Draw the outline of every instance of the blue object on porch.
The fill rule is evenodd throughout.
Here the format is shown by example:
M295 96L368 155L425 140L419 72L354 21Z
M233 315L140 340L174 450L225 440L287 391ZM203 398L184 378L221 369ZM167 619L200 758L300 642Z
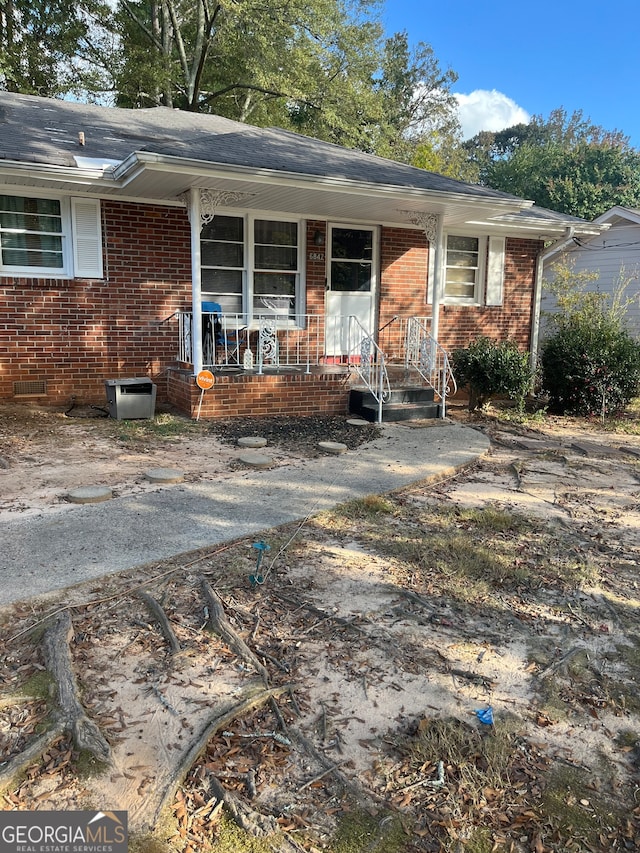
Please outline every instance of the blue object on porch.
M226 362L229 355L235 357L235 362L239 364L239 349L246 341L245 329L226 331L223 316L222 308L219 303L211 301L204 301L200 304L203 315L202 329L203 343L203 356L206 362L210 364L216 363L214 344L224 348Z

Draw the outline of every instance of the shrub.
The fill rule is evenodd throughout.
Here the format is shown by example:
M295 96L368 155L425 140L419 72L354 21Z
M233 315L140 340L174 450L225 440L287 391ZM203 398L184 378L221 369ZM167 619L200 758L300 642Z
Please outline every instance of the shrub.
M640 390L640 342L632 338L615 315L591 306L557 318L554 332L542 343L541 352L543 390L549 395L549 408L551 412L581 415L597 415L602 418L619 413Z
M524 405L524 398L530 389L532 378L529 362L529 355L519 351L515 343L511 341L495 342L483 336L464 349L457 349L452 353L453 369L458 385L469 387L469 406L471 410L485 405L490 398L497 396L507 396L515 401L520 410Z

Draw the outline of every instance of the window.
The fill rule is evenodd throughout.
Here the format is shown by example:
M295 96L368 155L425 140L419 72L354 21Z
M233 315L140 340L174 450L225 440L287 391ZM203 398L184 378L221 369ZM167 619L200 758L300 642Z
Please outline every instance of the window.
M244 232L244 221L241 217L220 216L216 215L212 221L204 226L201 233L201 282L202 292L220 304L224 313L237 314L243 313L244 271L245 267Z
M332 229L331 250L331 291L341 291L370 292L373 274L373 230L339 228L335 227Z
M201 278L203 299L219 302L224 313L248 315L249 319L260 316L273 316L284 319L293 319L296 313L300 313L300 228L298 222L249 218L246 222L243 217L216 215L212 221L204 226L201 233Z
M74 276L92 278L102 278L102 249L99 201L92 199L79 199L28 197L1 194L0 199L0 273L14 275Z
M447 301L455 302L478 303L480 299L480 284L483 278L486 241L478 237L451 235L447 236L444 295Z
M64 238L61 205L59 200L32 198L2 195L0 199L0 233L2 260L3 267L24 268L39 268L43 271L53 270L59 272L64 269L63 242Z

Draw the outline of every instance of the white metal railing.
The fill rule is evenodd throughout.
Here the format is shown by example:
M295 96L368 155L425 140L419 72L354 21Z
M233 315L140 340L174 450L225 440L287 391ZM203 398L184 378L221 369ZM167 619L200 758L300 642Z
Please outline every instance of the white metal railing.
M418 320L424 328L431 329L431 316L413 317L396 315L382 325L378 330L376 341L385 354L386 362L389 367L395 364L404 365L406 358L406 345L409 327L412 321Z
M248 324L246 315L226 313L219 319L213 312L202 312L202 350L204 367L222 369L254 369L259 373L291 369L310 372L312 367L322 364L326 353L325 334L329 322L331 326L335 323L348 328L349 317L325 318L324 314L290 314L279 316L272 313L256 316ZM179 360L186 363L193 363L192 336L192 312L179 312Z
M383 403L389 398L391 389L389 370L394 364L401 365L406 377L412 371L427 386L433 388L439 399L441 416L445 418L447 397L455 393L457 388L447 353L430 334L430 317L394 317L375 334L370 333L354 316L326 317L322 314L276 316L272 313L254 317L249 325L245 314L225 314L220 319L213 313L203 312L202 331L203 367L218 369L254 369L258 374L293 369L310 374L311 368L333 360L357 375L378 402L378 419L381 420ZM177 311L179 336L179 361L192 364L192 313Z
M385 355L374 339L373 335L360 323L356 317L350 316L348 325L350 341L352 345L348 353L348 363L357 374L373 396L377 403L378 409L377 419L378 423L382 423L383 403L389 399L391 390L386 363Z
M446 398L456 393L457 386L447 353L441 345L432 337L427 328L420 318L408 318L406 334L405 355L405 368L417 371L427 385L433 388L440 399L440 414L443 419L446 415Z

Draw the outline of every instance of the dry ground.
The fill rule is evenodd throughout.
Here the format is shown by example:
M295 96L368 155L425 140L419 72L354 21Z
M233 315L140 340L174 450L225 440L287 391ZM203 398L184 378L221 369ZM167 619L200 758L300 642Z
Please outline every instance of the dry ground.
M491 434L490 456L446 482L350 503L298 525L264 532L265 556L259 568L254 540L234 543L76 588L58 600L27 601L2 613L0 728L0 780L39 737L42 747L3 788L3 809L96 808L128 809L133 850L291 851L473 851L637 850L640 846L640 700L640 641L638 577L640 546L640 435L633 417L619 433L598 431L597 425L542 418L523 424L498 414L472 418L459 406L451 414ZM162 414L153 424L53 415L15 406L0 410L1 514L53 512L74 485L105 483L119 494L149 488L141 473L151 467L179 467L190 477L233 477L237 435L267 433L280 465L315 452L317 440L367 441L376 427L365 427L356 440L341 419L224 425L191 424ZM73 622L69 650L83 708L106 741L105 762L77 749L67 731L49 739L56 726L56 694L45 649L57 619L69 613ZM144 600L143 591L159 602L174 636L168 640ZM210 624L218 600L224 621ZM490 707L494 724L481 722Z

